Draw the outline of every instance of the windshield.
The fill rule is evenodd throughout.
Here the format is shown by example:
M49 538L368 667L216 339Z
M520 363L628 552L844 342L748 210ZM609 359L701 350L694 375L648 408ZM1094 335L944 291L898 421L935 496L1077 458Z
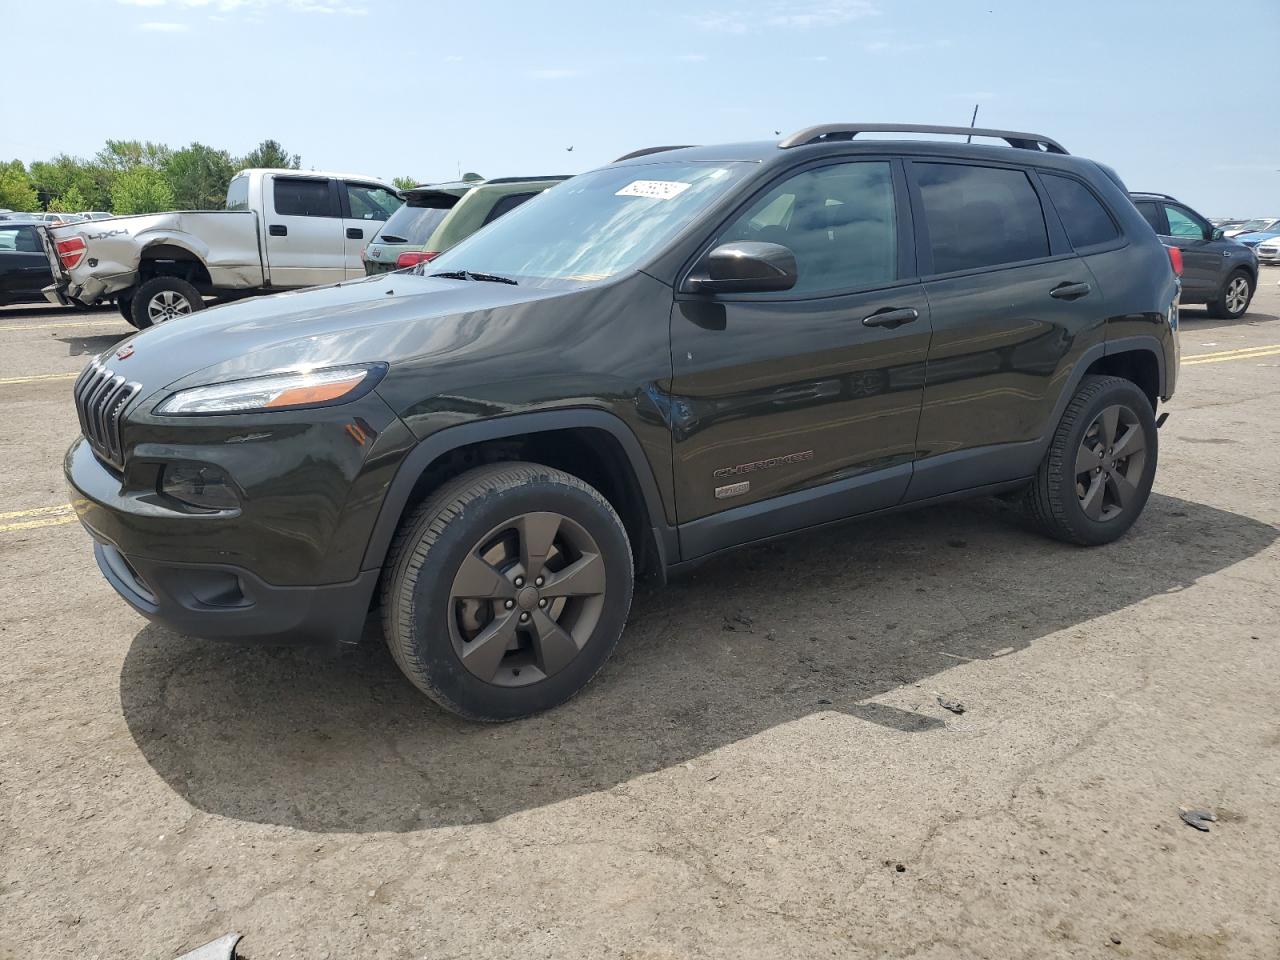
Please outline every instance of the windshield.
M1243 232L1258 232L1266 229L1277 222L1270 218L1261 218L1247 221L1240 225L1237 229Z
M448 205L418 206L407 203L398 208L387 220L373 242L401 244L425 245L430 236L447 214L456 200L450 197ZM444 204L444 198L440 198L437 202Z
M572 178L540 194L462 242L431 263L425 272L470 272L543 279L602 280L628 270L656 251L692 218L755 168L754 164L739 162L673 162L606 168Z

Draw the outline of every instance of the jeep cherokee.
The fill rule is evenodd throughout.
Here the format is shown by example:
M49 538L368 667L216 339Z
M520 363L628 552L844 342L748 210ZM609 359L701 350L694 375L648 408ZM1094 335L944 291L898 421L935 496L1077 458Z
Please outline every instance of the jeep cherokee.
M565 701L603 665L624 629L637 572L663 576L724 550L832 522L963 496L1018 492L1031 518L1050 535L1080 545L1104 544L1124 534L1145 507L1157 463L1156 405L1173 394L1178 363L1178 282L1170 257L1111 171L1035 134L935 127L835 124L806 129L777 142L650 150L569 180L414 270L220 307L143 332L92 361L73 387L83 435L72 444L64 465L103 575L137 611L191 635L355 640L375 607L396 662L414 684L446 708L483 721L518 718ZM952 134L999 138L1005 146L942 141ZM866 139L867 132L929 134L933 140Z

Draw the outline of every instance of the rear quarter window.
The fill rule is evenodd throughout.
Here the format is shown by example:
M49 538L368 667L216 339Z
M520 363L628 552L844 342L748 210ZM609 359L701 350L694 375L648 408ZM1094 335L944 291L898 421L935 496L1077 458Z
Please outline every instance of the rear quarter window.
M1050 250L1047 229L1039 197L1025 172L1015 169L948 163L914 163L913 168L923 204L933 259L933 273L944 273L1010 264L1049 256Z
M482 225L486 225L514 209L536 195L539 191L527 192L507 195L498 199L485 217Z
M249 191L249 182L247 177L240 176L233 179L228 186L226 201L226 210L249 210L249 205L248 195Z
M1085 185L1073 179L1041 172L1040 176L1073 247L1077 249L1107 243L1118 238L1119 230L1104 206Z

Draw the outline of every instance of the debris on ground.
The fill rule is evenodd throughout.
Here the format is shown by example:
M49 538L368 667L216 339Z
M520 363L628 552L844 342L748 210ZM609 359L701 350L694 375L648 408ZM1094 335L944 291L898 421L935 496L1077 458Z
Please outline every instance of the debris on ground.
M723 618L722 630L727 631L736 631L741 628L745 628L750 629L754 622L752 618L741 614L736 614L731 617L727 616Z
M1120 945L1122 942L1121 937L1117 934L1110 934L1110 942L1115 945Z
M966 709L963 703L957 700L947 698L941 695L936 695L937 703L943 708L957 715L965 713Z
M1180 808L1179 813L1183 821L1194 828L1203 832L1210 832L1209 824L1218 820L1217 816L1210 811L1184 808Z
M235 949L242 937L239 933L231 933L201 946L181 956L177 960L236 960L238 955Z

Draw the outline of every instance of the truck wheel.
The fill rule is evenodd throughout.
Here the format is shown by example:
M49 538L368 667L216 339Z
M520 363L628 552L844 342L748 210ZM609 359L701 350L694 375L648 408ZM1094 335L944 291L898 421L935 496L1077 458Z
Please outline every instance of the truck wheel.
M1151 491L1157 462L1158 438L1152 407L1146 395L1132 382L1118 377L1087 375L1068 405L1050 443L1050 447L1025 495L1024 505L1027 513L1045 533L1055 538L1080 545L1101 545L1121 537L1141 514Z
M1211 317L1222 319L1237 319L1246 313L1254 292L1252 279L1246 270L1239 269L1232 272L1224 282L1217 298L1207 303L1207 310Z
M116 296L116 306L122 317L129 323L136 326L133 316L132 310L133 296L133 288L129 288L128 290L122 291Z
M633 558L627 534L614 508L598 491L569 474L539 464L510 462L472 469L449 482L405 518L384 567L381 607L386 641L400 669L421 690L443 707L470 719L494 722L526 717L564 702L584 687L607 660L623 631L632 598Z
M204 301L197 289L187 281L174 277L156 277L141 284L133 295L131 307L134 325L141 329L204 309Z

